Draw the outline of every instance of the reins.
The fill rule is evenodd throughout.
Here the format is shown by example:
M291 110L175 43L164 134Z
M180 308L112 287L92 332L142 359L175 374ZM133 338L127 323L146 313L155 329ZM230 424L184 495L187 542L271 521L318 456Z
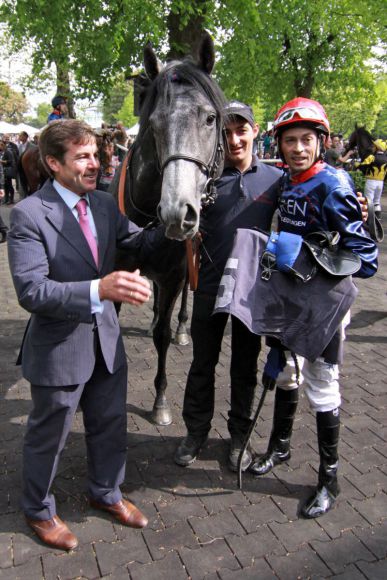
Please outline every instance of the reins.
M124 158L122 162L119 182L118 193L118 203L120 212L124 215L126 215L125 206L125 186L126 174L128 169L128 165L132 154L132 148L130 148L127 155Z

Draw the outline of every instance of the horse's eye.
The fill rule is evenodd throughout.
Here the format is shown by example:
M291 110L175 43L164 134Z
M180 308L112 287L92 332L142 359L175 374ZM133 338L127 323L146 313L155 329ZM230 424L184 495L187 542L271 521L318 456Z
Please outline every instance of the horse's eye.
M216 119L216 115L212 114L211 114L207 116L206 122L208 126L209 126L213 125Z

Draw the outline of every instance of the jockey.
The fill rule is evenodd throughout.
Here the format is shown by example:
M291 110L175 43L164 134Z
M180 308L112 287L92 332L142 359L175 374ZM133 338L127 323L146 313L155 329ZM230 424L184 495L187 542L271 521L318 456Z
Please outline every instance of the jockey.
M377 138L373 143L373 152L360 162L355 163L355 168L360 170L365 176L366 180L364 192L365 196L373 202L376 217L381 218L381 198L383 191L384 181L387 175L387 142Z
M58 95L53 98L51 102L53 109L53 111L49 114L47 119L47 123L57 120L64 119L67 114L67 101L65 97Z
M363 227L361 210L350 178L344 171L335 169L324 162L325 145L330 131L328 118L321 104L313 100L299 97L290 101L280 108L274 120L273 129L280 156L289 169L284 181L279 197L279 230L303 237L309 233L319 231L339 231L342 247L358 255L362 262L357 275L361 277L371 277L377 270L377 251L375 243L370 239ZM312 409L316 414L317 432L320 463L317 489L302 508L301 513L305 518L315 518L324 514L332 508L339 493L337 478L340 417L339 365L342 356L343 328L338 328L337 332L320 357L313 361L305 359L303 369L304 387ZM298 386L296 380L288 380L291 367L289 351L282 352L278 346L272 350L271 363L276 360L277 369L284 370L278 375L272 430L266 454L254 461L249 470L257 476L266 474L276 465L290 458L290 440L298 399Z

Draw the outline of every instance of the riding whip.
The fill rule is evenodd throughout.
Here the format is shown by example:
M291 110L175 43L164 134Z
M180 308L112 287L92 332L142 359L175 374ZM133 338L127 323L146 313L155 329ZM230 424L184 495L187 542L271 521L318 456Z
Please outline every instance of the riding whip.
M237 468L238 476L238 486L241 491L242 489L242 458L249 445L252 434L255 428L262 408L268 391L274 389L276 385L276 380L281 371L286 367L286 357L283 349L278 347L272 347L269 352L262 376L262 381L263 391L260 398L257 409L252 420L243 445L238 458L238 464Z

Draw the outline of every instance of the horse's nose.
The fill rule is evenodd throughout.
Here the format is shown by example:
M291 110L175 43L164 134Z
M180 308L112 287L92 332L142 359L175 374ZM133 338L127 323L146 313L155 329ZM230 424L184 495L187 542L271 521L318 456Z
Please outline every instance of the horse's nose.
M157 214L160 221L166 228L166 236L169 238L181 240L191 237L195 234L198 228L199 216L194 206L189 203L185 203L180 206L178 210L168 211L168 209L159 204L157 210Z
M198 216L196 211L194 207L190 204L186 204L185 207L186 208L185 217L183 223L186 228L191 229L195 227L197 223L198 219Z

